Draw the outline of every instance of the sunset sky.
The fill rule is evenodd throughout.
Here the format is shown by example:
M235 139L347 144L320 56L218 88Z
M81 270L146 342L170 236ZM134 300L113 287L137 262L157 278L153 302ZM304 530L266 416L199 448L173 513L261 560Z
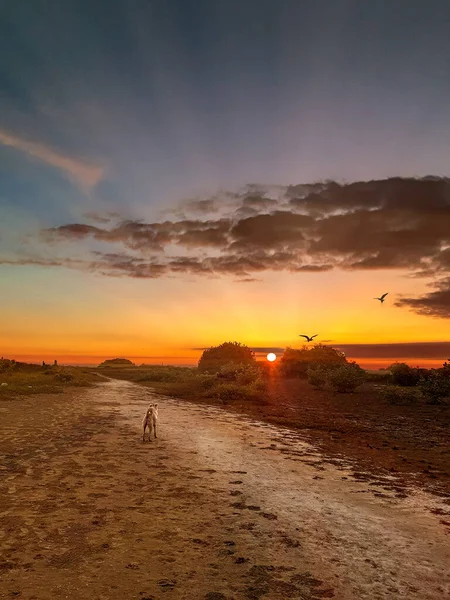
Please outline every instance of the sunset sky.
M121 355L137 362L194 363L205 347L235 340L265 352L303 344L297 334L319 334L317 340L341 347L363 365L381 366L401 357L415 364L439 364L450 355L450 179L450 5L447 0L426 0L303 2L299 0L36 0L24 3L5 0L0 9L0 356L88 364ZM389 291L384 306L372 298Z

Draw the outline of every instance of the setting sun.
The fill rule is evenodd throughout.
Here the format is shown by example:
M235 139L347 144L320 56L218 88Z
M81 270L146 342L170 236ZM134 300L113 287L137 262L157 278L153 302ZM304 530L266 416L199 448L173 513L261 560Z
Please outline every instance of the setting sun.
M270 353L267 355L267 359L270 363L271 362L275 361L277 357L276 358L276 354L272 353Z

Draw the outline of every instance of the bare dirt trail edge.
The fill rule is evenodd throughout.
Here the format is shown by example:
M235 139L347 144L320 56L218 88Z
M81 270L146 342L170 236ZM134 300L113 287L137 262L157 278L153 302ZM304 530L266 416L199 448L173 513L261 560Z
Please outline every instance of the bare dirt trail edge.
M0 597L39 600L62 598L98 600L141 600L322 599L442 599L450 596L450 530L429 509L437 500L420 492L405 499L396 496L393 481L379 481L379 487L349 478L345 462L331 464L298 433L212 408L164 398L126 381L109 381L94 388L57 396L0 402L2 473L0 493L0 523L3 531L0 541ZM159 404L158 440L141 442L141 421L147 405L154 398Z

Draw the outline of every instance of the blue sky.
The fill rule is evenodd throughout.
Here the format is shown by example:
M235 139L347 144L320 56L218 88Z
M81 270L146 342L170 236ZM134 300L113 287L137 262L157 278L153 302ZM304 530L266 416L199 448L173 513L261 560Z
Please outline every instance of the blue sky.
M94 190L74 188L64 170L30 160L23 152L0 146L2 205L22 206L31 214L55 220L72 215L75 205L128 206L134 217L147 216L150 209L220 187L231 188L248 183L298 183L325 179L354 180L399 175L447 174L450 143L450 4L444 1L336 2L181 0L146 2L107 1L5 3L0 34L0 79L2 86L0 128L15 136L50 147L56 152L105 168Z
M104 218L153 221L185 200L204 197L222 190L239 190L248 183L285 185L330 180L348 182L401 176L448 175L450 144L450 3L444 0L375 2L351 0L304 2L297 0L153 0L83 0L16 2L6 0L0 9L0 249L3 281L32 280L38 265L14 266L7 263L31 255L50 260L86 257L90 251L105 251L110 242L97 235L65 239L61 245L43 243L37 231L77 223L97 225L108 221L92 219L92 213ZM57 268L59 280L69 287L75 276L66 264ZM78 289L94 301L92 277L86 274ZM140 284L160 297L166 284L151 282ZM403 290L411 297L411 281ZM57 292L61 301L64 285Z

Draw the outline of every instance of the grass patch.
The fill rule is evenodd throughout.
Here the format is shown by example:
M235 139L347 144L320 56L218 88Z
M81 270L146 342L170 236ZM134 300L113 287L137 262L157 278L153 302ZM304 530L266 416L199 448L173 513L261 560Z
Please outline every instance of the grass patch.
M157 366L117 368L100 368L95 370L112 378L121 379L147 385L161 394L186 399L206 399L225 404L238 400L249 400L262 399L266 392L266 384L261 369L254 365L236 365L226 364L218 373L210 374L200 372L197 368L164 366Z
M21 396L26 396L38 394L55 394L62 393L66 387L88 387L101 380L93 371L79 367L64 367L54 366L50 367L23 363L18 363L2 360L0 366L0 399L6 399Z

